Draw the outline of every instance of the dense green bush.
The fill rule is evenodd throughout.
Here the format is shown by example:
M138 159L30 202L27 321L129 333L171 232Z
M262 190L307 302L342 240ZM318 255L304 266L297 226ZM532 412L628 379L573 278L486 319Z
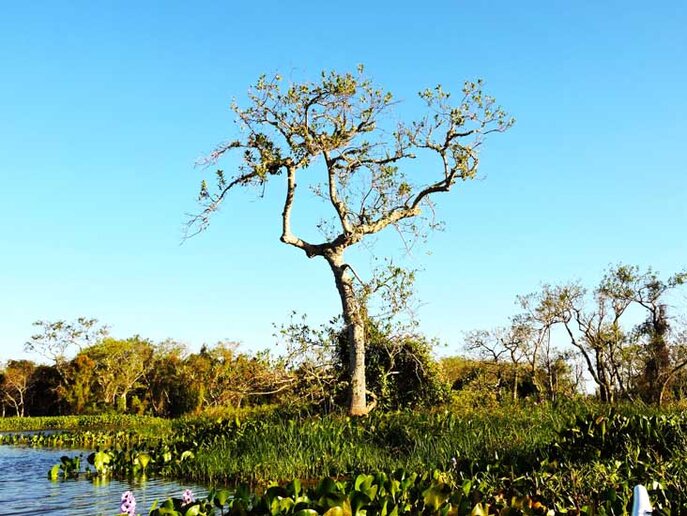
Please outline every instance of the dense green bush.
M398 410L406 408L420 408L435 407L446 402L449 398L450 387L441 375L439 367L432 355L432 343L420 335L412 335L392 336L388 331L384 331L369 318L366 322L366 386L376 399L379 408L387 410ZM347 336L342 330L337 337L336 358L341 373L340 384L344 384L345 372L349 366L349 356ZM341 398L338 403L345 406L345 401Z

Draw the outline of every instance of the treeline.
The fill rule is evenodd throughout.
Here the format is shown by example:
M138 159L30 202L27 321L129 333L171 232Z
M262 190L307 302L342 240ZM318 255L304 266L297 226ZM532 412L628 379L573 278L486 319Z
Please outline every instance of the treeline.
M561 398L592 393L602 402L637 401L658 405L687 397L687 326L679 305L687 273L681 272L664 279L650 269L621 265L610 268L593 290L576 283L542 286L539 291L517 298L521 310L502 328L470 331L464 336L465 356L433 359L433 343L404 327L385 321L367 321L366 377L370 396L380 409L434 407L450 402L479 406L524 398L555 402ZM35 322L39 332L28 341L26 349L42 356L50 363L43 366L27 360L9 360L0 370L0 407L3 415L34 416L117 412L171 417L249 405L276 404L327 413L346 406L349 352L344 330L336 320L317 329L294 317L280 332L284 353L275 357L266 352L251 354L240 351L237 343L221 342L192 354L181 344L170 340L158 343L137 336L116 340L94 319L81 318L73 322Z
M188 353L183 345L169 341L157 343L137 336L123 340L107 337L79 351L72 360L60 360L51 365L39 365L27 360L9 360L5 366L0 379L3 415L31 416L104 413L130 413L172 417L224 406L239 406L249 399L254 403L268 403L274 400L281 384L290 381L290 375L279 365L260 355L254 356L239 352L234 343L220 343L211 347L204 347L197 353Z
M136 336L124 340L108 337L106 328L99 327L96 320L82 318L73 322L36 322L41 332L33 336L26 347L52 361L51 365L40 365L28 360L9 360L0 371L0 398L3 416L32 416L105 413L128 413L172 417L250 405L277 404L328 413L346 404L345 372L348 366L347 346L343 334L332 326L323 332L315 331L304 324L293 323L282 329L283 338L287 341L286 354L275 358L266 352L252 354L241 352L237 343L223 341L212 346L203 346L199 352L191 353L181 344L170 340L158 343ZM409 336L391 337L369 322L370 343L368 354L368 371L372 393L382 408L395 408L441 403L448 398L448 387L441 377L438 364L431 357L430 343L421 338ZM73 359L65 358L71 348L78 348Z
M513 373L508 381L514 398L522 388L553 400L573 389L593 390L601 402L636 401L659 405L684 399L687 392L687 327L684 308L684 293L681 289L687 282L687 272L680 272L663 279L651 269L642 270L637 266L618 265L608 269L595 289L587 289L578 282L542 286L539 291L517 298L522 311L510 319L509 325L491 330L479 330L468 333L465 339L466 349L487 362L509 367Z

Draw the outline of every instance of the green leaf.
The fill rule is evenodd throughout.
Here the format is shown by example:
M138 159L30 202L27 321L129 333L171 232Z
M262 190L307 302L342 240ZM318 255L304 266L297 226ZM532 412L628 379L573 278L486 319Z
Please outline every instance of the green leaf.
M49 470L48 474L48 478L51 480L57 480L59 477L60 464L56 464Z
M471 516L488 516L488 506L484 506L480 503L478 503L478 504L474 506L471 512Z
M217 491L215 497L214 502L216 506L221 508L222 507L227 503L227 501L231 495L231 491L224 489L220 489L222 490Z
M369 490L375 478L371 475L359 474L356 478L354 486L355 490L365 492Z
M472 486L472 481L469 479L467 479L463 481L462 486L462 490L465 496L469 496Z
M294 496L296 499L299 495L301 491L301 484L299 479L295 479L291 482L290 486L293 491Z
M136 459L140 465L144 470L146 469L151 460L151 456L144 452L142 452L137 455ZM109 455L107 458L107 462L109 462Z
M439 485L433 485L423 493L424 501L425 505L431 508L436 511L448 498L449 493L445 492Z
M352 512L354 515L359 513L362 507L370 503L370 499L365 493L358 491L354 491L350 496L350 504Z
M316 494L321 497L326 494L335 493L337 489L336 483L329 477L325 477L327 478L322 479L316 489Z
M188 509L184 512L184 516L198 516L201 512L201 506L200 504L196 504L194 505L193 505Z

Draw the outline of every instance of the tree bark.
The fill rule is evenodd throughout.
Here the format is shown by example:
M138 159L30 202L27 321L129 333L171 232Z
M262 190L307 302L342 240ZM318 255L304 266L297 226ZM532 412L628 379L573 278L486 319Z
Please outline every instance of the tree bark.
M513 402L517 402L518 396L518 379L519 381L518 375L517 364L515 364L514 371L513 389L512 394L512 400Z
M352 278L346 272L348 266L343 259L343 250L325 254L334 276L336 287L340 297L348 343L350 376L350 398L349 415L358 416L366 415L371 408L367 406L366 391L365 364L365 349L366 341L363 311L355 295Z

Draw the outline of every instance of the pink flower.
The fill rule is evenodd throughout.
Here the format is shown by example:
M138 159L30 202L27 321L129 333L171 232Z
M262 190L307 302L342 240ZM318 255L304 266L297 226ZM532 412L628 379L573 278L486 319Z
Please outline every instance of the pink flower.
M195 500L194 496L191 490L187 489L183 492L182 497L182 505L187 505L194 502Z
M121 499L120 510L121 513L124 513L130 516L135 516L136 504L135 497L131 491L125 491L122 495Z

